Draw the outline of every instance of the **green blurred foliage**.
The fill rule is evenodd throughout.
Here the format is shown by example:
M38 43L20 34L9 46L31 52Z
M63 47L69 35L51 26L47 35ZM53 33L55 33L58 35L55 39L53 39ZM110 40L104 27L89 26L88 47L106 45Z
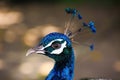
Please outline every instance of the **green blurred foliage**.
M29 3L33 2L31 3L35 2L39 3L43 3L50 4L48 3L55 4L53 3L57 4L56 3L60 4L58 3L69 4L87 4L85 3L90 4L98 5L107 6L114 6L112 5L117 6L119 6L120 2L120 0L3 0L4 1L12 3L13 3L17 4L15 3L21 4L25 3ZM2 0L1 0L1 1L2 1Z

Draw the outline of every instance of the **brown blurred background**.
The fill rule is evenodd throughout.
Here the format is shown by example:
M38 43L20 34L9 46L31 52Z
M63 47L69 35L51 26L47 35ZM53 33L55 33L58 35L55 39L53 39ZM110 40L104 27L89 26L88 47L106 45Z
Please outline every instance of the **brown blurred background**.
M27 49L36 45L42 37L51 32L63 32L66 19L66 15L64 9L68 7L74 8L78 9L86 22L90 21L88 20L93 20L97 29L97 33L95 36L95 50L91 52L87 47L79 45L74 45L75 53L76 57L75 72L75 79L73 80L78 80L81 78L91 77L98 78L110 78L114 80L120 80L120 21L120 7L119 0L0 0L0 80L44 80L44 78L48 73L53 66L54 65L54 61L49 58L42 55L36 55L38 54L31 55L27 57L25 56Z

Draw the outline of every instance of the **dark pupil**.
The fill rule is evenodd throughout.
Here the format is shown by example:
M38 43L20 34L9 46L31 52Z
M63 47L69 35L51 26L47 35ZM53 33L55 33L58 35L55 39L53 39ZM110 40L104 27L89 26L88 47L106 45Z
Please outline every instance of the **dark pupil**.
M59 49L61 46L61 44L59 43L53 43L52 46L54 49Z

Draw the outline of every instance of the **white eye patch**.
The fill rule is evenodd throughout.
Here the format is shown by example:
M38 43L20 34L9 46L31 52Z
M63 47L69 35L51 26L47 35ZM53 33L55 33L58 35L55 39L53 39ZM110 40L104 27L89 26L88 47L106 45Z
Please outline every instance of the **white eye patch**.
M52 54L58 54L62 53L63 50L66 46L66 42L65 40L63 44L61 44L61 48L53 50L51 53Z
M62 43L60 48L58 49L53 50L51 53L52 54L60 54L66 46L67 42L65 40L64 43ZM53 42L58 41L63 41L63 39L56 39L52 41L44 47L43 46L42 50L52 45Z

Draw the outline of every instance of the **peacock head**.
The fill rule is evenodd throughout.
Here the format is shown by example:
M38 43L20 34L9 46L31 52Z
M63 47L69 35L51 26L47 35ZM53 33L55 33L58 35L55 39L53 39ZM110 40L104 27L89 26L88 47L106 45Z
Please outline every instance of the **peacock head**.
M26 55L27 56L30 54L34 53L46 55L47 56L54 59L55 61L59 61L64 60L64 59L72 54L71 51L72 51L72 47L71 40L65 35L61 33L54 32L52 33L51 33L45 36L36 47L29 49Z
M66 58L67 58L73 54L72 44L71 42L77 43L75 42L77 41L73 41L73 38L76 34L81 32L87 29L88 30L92 32L92 33L96 33L96 29L94 25L94 23L95 22L91 21L87 24L88 23L83 22L83 26L81 26L78 30L74 31L74 32L70 30L71 25L73 27L71 24L73 20L73 19L77 18L77 20L81 20L82 18L82 17L79 12L78 10L69 8L66 8L65 10L67 14L70 14L71 16L70 20L69 20L65 26L66 28L64 32L64 35L63 33L59 33L55 32L49 34L44 37L36 47L29 49L26 55L27 57L30 54L34 53L46 55L47 56L54 59L56 61L60 61L65 59ZM94 48L93 44L88 46L91 48L89 49L93 50Z

